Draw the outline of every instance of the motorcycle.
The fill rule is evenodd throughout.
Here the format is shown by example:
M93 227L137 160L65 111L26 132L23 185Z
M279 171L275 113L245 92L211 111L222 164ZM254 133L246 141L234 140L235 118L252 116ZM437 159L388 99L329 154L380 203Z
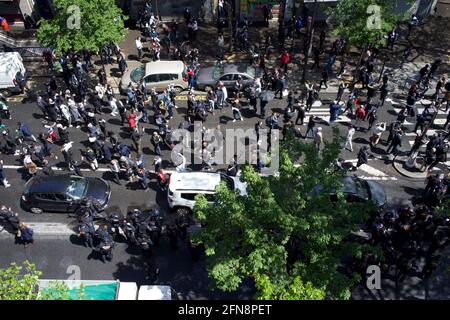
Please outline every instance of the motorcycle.
M116 237L117 240L120 237L127 239L127 237L124 231L121 226L124 219L123 215L122 214L118 212L114 212L108 217L107 221L109 225L109 229L111 233L111 235Z

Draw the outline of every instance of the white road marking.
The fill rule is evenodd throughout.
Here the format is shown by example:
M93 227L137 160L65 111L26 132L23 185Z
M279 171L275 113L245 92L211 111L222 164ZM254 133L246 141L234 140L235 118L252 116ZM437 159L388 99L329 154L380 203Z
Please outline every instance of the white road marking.
M69 225L62 223L38 222L22 222L26 225L31 228L34 232L34 236L69 236L77 233L73 230ZM15 236L4 230L0 234L2 236Z
M19 169L24 168L24 166L12 165L4 165L3 168L6 169ZM100 168L96 171L103 172L110 171L110 169L108 168ZM67 169L56 167L52 167L53 170L58 171L62 171ZM90 171L95 172L95 171L85 168L83 168L79 170L83 172L85 172ZM41 170L42 170L41 166L36 169Z

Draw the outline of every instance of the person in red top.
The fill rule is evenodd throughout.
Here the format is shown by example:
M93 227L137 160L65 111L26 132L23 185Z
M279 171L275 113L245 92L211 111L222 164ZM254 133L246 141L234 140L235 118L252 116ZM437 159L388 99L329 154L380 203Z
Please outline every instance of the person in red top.
M133 111L128 118L128 122L131 129L135 129L137 125L136 120L136 116Z
M285 50L281 56L280 59L281 68L282 66L284 69L284 71L286 74L288 65L290 62L290 57L287 51Z
M356 111L356 115L355 130L357 130L361 128L360 126L361 124L364 120L366 114L364 106L360 105Z
M0 24L4 32L5 31L10 31L10 28L7 21L4 17L0 17Z

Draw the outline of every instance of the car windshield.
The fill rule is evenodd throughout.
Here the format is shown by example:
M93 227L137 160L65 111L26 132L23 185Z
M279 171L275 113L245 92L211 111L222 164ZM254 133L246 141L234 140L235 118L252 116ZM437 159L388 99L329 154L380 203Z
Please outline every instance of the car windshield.
M361 199L369 200L369 189L366 181L357 179L355 181L356 192L358 197L363 198Z
M255 67L251 66L249 66L246 71L246 74L253 78L255 78L256 74L256 70Z
M233 179L232 179L229 177L225 175L221 174L221 182L224 182L226 185L230 190L234 190L234 183Z
M145 73L145 67L143 63L142 65L132 71L131 72L130 77L133 82L138 83L141 81Z
M72 198L76 199L80 199L83 197L87 184L87 180L81 177L71 177L70 180L69 184L66 191Z
M224 69L223 65L216 65L213 70L213 78L216 79L220 78L224 73Z

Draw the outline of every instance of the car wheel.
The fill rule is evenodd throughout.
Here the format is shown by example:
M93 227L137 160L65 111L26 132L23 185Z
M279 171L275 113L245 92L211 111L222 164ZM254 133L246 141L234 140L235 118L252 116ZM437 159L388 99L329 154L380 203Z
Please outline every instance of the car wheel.
M184 207L180 207L176 209L176 214L179 215L186 215L190 214L191 210L190 212L190 209Z
M11 96L12 94L12 92L8 89L3 90L1 91L2 95L6 98Z
M33 208L30 208L30 211L34 214L42 214L43 212L43 210L39 208L35 207L31 207Z
M183 90L183 88L178 86L175 86L174 89L174 91L178 94L182 92Z
M213 89L211 86L208 85L204 87L204 91L207 92L208 92Z

